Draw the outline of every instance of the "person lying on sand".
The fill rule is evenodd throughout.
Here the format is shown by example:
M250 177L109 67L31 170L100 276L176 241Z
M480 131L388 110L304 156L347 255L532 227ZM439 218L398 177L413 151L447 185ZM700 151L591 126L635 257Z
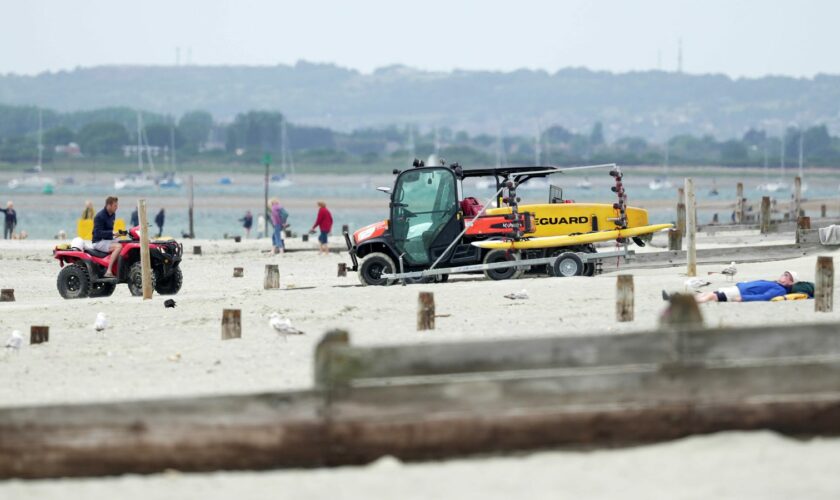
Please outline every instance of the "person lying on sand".
M776 297L784 296L790 292L791 288L798 280L798 273L788 270L783 273L778 280L774 281L761 280L736 283L734 286L724 287L716 291L699 294L695 296L698 303L713 302L738 302L769 301ZM662 294L664 300L670 300L670 295L663 289Z

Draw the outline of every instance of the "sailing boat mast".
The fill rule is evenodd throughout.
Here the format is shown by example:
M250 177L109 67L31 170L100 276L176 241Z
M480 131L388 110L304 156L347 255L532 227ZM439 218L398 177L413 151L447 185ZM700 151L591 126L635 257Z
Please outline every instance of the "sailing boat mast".
M37 170L40 172L42 168L43 148L44 150L43 141L43 134L42 111L39 107L38 114L38 134L37 138L38 142L37 149L38 156L37 165Z

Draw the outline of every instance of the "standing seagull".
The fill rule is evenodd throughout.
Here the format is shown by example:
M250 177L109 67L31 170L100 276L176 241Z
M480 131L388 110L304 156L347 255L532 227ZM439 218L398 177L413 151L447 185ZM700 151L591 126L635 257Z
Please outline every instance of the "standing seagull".
M21 332L15 329L12 333L5 346L6 349L19 350L23 342L23 338Z
M106 316L103 312L99 312L96 317L95 321L94 326L95 331L100 332L106 329L108 324Z
M725 267L720 273L726 276L728 281L732 281L737 273L738 272L734 261L732 261L729 266ZM709 275L717 273L715 272L708 272Z
M287 335L299 335L305 333L292 326L291 321L287 318L282 318L279 313L274 312L270 316L269 325L276 331L284 336L284 340Z

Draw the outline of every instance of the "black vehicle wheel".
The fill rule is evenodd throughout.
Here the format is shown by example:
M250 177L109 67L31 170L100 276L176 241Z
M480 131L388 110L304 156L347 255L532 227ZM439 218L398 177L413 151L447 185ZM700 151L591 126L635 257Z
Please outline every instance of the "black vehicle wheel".
M127 284L130 292L133 296L142 296L142 270L141 263L138 261L131 265L129 269ZM155 283L156 273L151 272L152 287L155 288Z
M104 283L100 282L98 283L92 283L90 288L89 297L92 298L108 297L112 295L116 288L116 283Z
M445 274L441 275L437 275L435 281L438 283L444 283L448 282L449 276L448 274Z
M549 250L547 256L550 257L556 257L568 252L596 253L597 251L593 245L585 245L587 246L559 248L561 249ZM583 264L583 270L580 275L590 277L595 275L595 262L588 262ZM546 264L546 273L550 276L556 276L552 264Z
M525 271L525 267L507 267L509 268L489 269L484 271L485 276L493 280L497 280L516 279L520 278ZM509 262L521 260L519 253L501 249L495 249L487 253L483 261L484 264L490 264L502 262Z
M154 288L157 293L161 295L173 295L178 293L183 283L183 276L180 267L177 267L168 278L162 278L159 271L155 270L155 283Z
M562 277L581 276L584 270L584 265L581 259L574 252L564 252L555 261L553 267L553 276Z
M81 264L72 264L64 267L60 272L57 278L57 288L60 295L66 299L75 299L87 297L90 291L90 282L87 268Z
M382 273L393 273L395 269L394 261L387 255L383 253L372 253L365 257L360 266L358 273L359 279L363 285L380 286L387 286L392 284L396 281L382 278Z

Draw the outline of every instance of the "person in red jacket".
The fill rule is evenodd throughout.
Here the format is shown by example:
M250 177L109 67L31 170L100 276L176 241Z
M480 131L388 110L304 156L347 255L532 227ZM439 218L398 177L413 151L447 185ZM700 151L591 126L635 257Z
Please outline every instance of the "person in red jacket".
M328 235L331 230L333 223L333 219L331 213L326 207L326 203L320 200L317 204L319 208L316 220L311 229L309 234L314 234L316 231L316 227L320 230L320 234L318 238L320 245L319 254L322 253L326 255L329 254L328 239Z

